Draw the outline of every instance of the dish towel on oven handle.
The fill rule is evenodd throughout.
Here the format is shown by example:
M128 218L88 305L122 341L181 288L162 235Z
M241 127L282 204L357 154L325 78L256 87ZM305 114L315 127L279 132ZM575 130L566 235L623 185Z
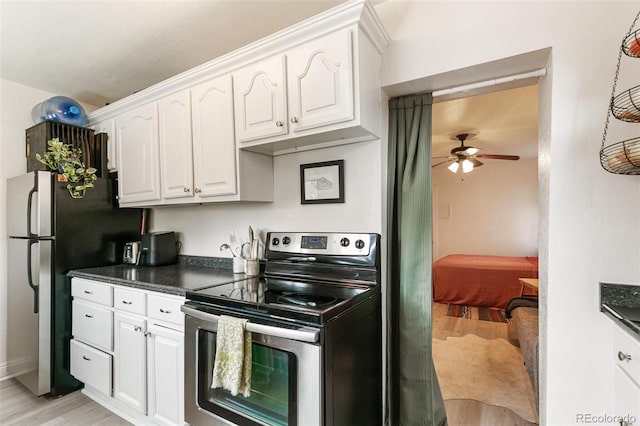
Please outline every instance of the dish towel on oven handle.
M216 343L216 351L213 370L211 388L222 388L230 391L233 396L240 393L245 397L250 397L252 358L252 343L251 332L246 330L247 319L241 319L222 315L218 321Z

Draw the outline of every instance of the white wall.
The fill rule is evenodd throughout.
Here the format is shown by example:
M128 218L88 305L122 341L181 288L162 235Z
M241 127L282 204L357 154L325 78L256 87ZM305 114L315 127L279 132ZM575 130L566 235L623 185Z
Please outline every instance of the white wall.
M42 101L58 94L50 93L5 80L1 78L0 83L0 379L6 375L7 353L7 320L6 316L7 296L7 270L6 266L7 250L6 211L7 206L6 195L6 178L18 175L26 171L25 140L25 130L34 125L31 119L31 110L33 106ZM87 112L95 110L94 106L82 104Z
M206 204L201 206L160 208L152 210L150 226L151 231L173 230L178 231L183 244L182 254L204 256L229 257L231 253L219 251L220 244L231 241L230 234L235 236L234 247L247 240L249 224L259 233L263 242L268 231L290 231L381 232L381 193L380 189L381 171L379 166L381 161L380 141L376 140L274 157L274 203L248 203ZM345 204L300 205L299 164L344 159L345 185Z
M390 0L379 5L377 11L394 41L384 58L383 85L390 85L439 74L544 48L552 47L548 74L540 86L540 200L541 298L545 303L541 310L541 423L552 425L576 424L578 413L612 413L613 389L611 351L611 322L599 312L599 281L640 283L640 177L610 175L600 168L598 155L620 43L638 11L638 2L607 1L597 2L454 2ZM640 61L626 58L619 84L621 90L638 84ZM610 142L637 136L640 125L612 123Z
M434 206L437 217L434 222L437 226L438 246L434 248L434 260L449 254L473 254L507 256L538 256L538 247L537 158L515 161L483 160L485 164L461 179L461 173L453 174L443 165L432 170L433 186L437 188L437 202Z

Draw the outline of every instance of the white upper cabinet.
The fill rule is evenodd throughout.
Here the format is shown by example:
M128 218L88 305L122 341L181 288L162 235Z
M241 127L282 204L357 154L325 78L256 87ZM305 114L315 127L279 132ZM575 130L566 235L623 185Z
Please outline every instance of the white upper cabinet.
M285 56L279 56L259 63L255 65L241 69L234 74L234 98L237 141L242 142L273 136L284 135L288 133L287 112L285 100L286 94Z
M347 121L354 119L354 96L351 31L341 31L320 38L307 43L287 54L289 119L292 132L299 132L331 124Z
M95 134L102 133L106 133L108 137L107 144L107 166L109 171L116 171L118 167L117 160L117 152L116 129L115 118L111 118L95 123L93 127L95 131Z
M235 101L236 139L240 148L272 155L284 154L296 151L374 139L380 136L381 103L379 73L381 62L381 54L367 34L355 25L322 34L264 60L234 71L235 85ZM285 86L280 82L284 78Z
M119 201L121 205L133 202L147 202L160 200L159 148L158 137L157 103L153 103L140 106L116 117L116 135L118 142L119 175L118 184Z
M276 56L234 72L234 89L236 129L236 139L242 148L252 148L257 152L273 153L282 147L281 141L324 132L327 126L351 122L356 119L355 109L352 33L351 29L344 29L307 42L284 54ZM264 142L274 145L265 148L261 146Z
M233 194L237 193L236 180L236 151L234 135L233 114L233 101L232 80L230 74L201 84L191 89L191 100L193 124L193 166L194 192L200 197L208 197Z
M189 91L183 91L163 98L158 102L159 122L160 170L162 194L162 198L167 199L193 197L192 137L191 128L191 107Z
M117 155L109 154L109 170L118 170L120 206L139 207L233 201L273 201L273 159L264 157L380 138L381 131L381 99L380 74L382 52L390 41L373 8L366 0L350 0L318 15L119 100L89 114L90 122L95 126L108 128L108 120L115 120L115 135L111 139L117 147Z

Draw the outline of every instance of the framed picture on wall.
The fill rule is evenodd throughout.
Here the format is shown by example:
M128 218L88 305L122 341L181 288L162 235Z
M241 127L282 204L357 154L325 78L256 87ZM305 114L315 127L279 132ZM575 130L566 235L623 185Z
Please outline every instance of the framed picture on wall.
M345 203L344 190L344 160L331 161L305 164L300 165L301 204Z

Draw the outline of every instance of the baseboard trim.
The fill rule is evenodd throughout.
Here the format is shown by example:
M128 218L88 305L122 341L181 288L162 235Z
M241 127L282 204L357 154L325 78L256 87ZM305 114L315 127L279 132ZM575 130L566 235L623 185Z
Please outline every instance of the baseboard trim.
M0 364L0 381L3 381L12 378L13 376L8 373L8 364L6 363L2 363L4 364Z
M15 374L8 373L11 369L14 373L18 370L18 366L21 364L21 360L16 362L7 362L0 364L0 381L2 381L15 377Z
M143 426L158 425L158 423L154 422L151 418L136 411L132 408L118 400L95 389L85 384L85 386L82 393L94 401L123 419L137 426ZM186 425L186 423L182 423L182 425Z
M116 400L110 396L106 395L99 391L85 384L85 386L82 393L94 401L123 419L135 425L149 425L150 423L146 417L134 412L125 405Z

